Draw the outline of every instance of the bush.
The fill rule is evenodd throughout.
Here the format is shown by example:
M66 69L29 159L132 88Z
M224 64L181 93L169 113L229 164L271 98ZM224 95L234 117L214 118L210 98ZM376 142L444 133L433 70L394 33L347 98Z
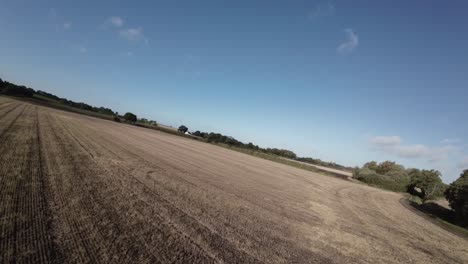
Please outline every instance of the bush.
M128 112L123 116L125 120L129 122L134 123L137 121L137 116L135 114Z
M114 116L113 121L118 122L120 123L121 121L119 117L118 116Z
M464 226L468 226L468 170L465 170L458 179L451 184L446 190L444 194L446 198L449 202L450 206L455 212L455 216L457 223Z
M386 175L389 172L395 169L399 169L402 167L393 162L389 161L385 161L381 163L377 166L377 167L375 171L380 174Z
M410 178L407 173L403 166L397 164L393 162L386 161L379 164L373 161L365 164L363 168L355 168L353 171L353 178L355 178L370 185L393 191L400 192L406 192L407 189L410 182ZM385 173L378 173L383 172Z
M394 176L384 175L380 174L368 168L362 168L362 169L354 171L353 176L357 179L370 185L397 192L406 192L409 181L408 177L405 175L392 175Z

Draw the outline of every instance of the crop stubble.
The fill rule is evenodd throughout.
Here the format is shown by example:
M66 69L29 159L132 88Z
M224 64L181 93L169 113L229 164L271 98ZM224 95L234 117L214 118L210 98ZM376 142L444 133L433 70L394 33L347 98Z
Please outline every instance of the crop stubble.
M337 263L348 262L373 263L377 262L396 263L406 262L421 263L463 263L468 261L468 242L451 234L410 211L399 203L401 195L287 166L207 144L159 132L32 105L2 98L0 102L0 262L45 263L49 262L152 263Z

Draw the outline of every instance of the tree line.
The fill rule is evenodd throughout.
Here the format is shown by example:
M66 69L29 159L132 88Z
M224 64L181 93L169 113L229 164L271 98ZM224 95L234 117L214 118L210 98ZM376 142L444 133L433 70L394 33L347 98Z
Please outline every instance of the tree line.
M315 159L310 157L298 157L298 155L291 150L275 148L263 148L258 146L251 142L247 143L244 143L230 136L227 136L219 133L211 132L202 132L198 130L190 134L194 136L201 138L210 143L220 144L224 144L232 147L236 147L240 148L278 156L307 163L339 169L346 170L352 170L352 168L343 166L333 162L329 162L323 161L319 159ZM188 129L185 125L181 125L178 130L181 133L187 133Z
M217 144L219 143L240 148L252 150L275 155L283 157L292 159L296 159L297 155L292 151L286 149L270 148L262 148L250 142L246 144L230 136L223 135L219 133L209 132L211 133L205 132L195 131L192 135L203 138L208 142ZM180 132L180 127L179 130Z
M61 98L57 96L47 92L30 88L23 85L17 85L0 79L0 94L11 96L30 98L35 97L39 99L42 97L56 102L65 105L75 108L79 109L112 116L118 114L111 109L104 107L98 107L92 106L82 102L76 102L69 100L65 98Z
M82 110L88 111L105 115L112 117L114 121L119 122L125 121L125 122L139 126L158 126L157 122L153 120L149 120L145 118L138 119L136 115L132 113L128 112L121 116L116 112L109 108L105 107L97 107L81 102L74 102L74 101L59 97L53 94L43 91L30 88L23 85L18 85L5 81L0 78L0 94L11 96L27 98L34 98L38 100L42 100L46 99L53 102L70 107Z
M457 223L463 226L468 226L468 170L465 170L458 179L449 185L444 184L441 179L441 173L436 170L422 170L414 168L407 169L401 165L391 161L386 161L379 163L373 161L365 163L361 168L353 169L353 178L371 185L398 192L407 192L412 195L419 197L423 203L443 197L447 199L455 214L455 219Z

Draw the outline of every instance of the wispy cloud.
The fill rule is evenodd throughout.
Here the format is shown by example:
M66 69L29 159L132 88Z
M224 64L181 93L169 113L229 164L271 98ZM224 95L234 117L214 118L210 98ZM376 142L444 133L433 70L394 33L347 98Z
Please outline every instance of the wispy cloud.
M111 17L106 21L107 26L108 25L109 25L119 28L123 26L124 25L124 21L121 17L115 16Z
M118 33L121 38L131 43L144 42L145 44L149 44L149 40L145 37L142 27L123 27L127 24L126 23L123 18L122 18L118 16L112 16L107 19L100 27L101 29L105 29L114 28Z
M60 16L58 10L55 8L50 8L48 12L48 17L50 21L55 29L56 32L65 31L67 31L71 29L72 27L72 22L68 21L67 21Z
M342 54L351 52L358 47L359 43L359 38L357 34L351 29L347 29L346 28L345 33L347 37L346 41L340 44L337 49L337 52Z
M459 143L460 141L460 139L456 138L447 138L445 139L444 139L440 142L443 144L452 144Z
M137 28L129 28L123 29L119 31L120 36L128 41L133 43L141 41L144 41L146 44L148 40L145 37L143 32L143 28L139 27Z
M332 16L335 12L335 5L331 2L330 1L325 4L320 4L316 6L315 7L313 10L308 13L308 18L312 20L319 19L317 18Z
M377 146L392 146L399 145L401 142L401 138L398 136L375 136L377 137L373 137L370 139L370 143Z
M464 157L460 162L459 161L458 168L463 169L468 169L468 156Z
M71 29L72 25L72 23L70 22L66 22L64 23L63 24L63 28L64 30L68 30Z
M377 151L389 154L395 155L401 158L420 159L425 159L430 162L436 162L446 158L451 154L457 151L459 149L457 147L450 145L439 147L429 147L425 145L421 144L403 144L403 140L398 136L377 136L369 139L369 143L371 144L371 149Z

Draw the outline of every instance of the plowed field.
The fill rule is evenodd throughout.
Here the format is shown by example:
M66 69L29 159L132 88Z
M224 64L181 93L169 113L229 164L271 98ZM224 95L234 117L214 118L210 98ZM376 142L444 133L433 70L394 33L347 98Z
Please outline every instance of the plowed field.
M442 229L400 204L401 195L279 164L208 144L151 130L37 106L0 97L0 263L236 263L468 263L468 242Z

